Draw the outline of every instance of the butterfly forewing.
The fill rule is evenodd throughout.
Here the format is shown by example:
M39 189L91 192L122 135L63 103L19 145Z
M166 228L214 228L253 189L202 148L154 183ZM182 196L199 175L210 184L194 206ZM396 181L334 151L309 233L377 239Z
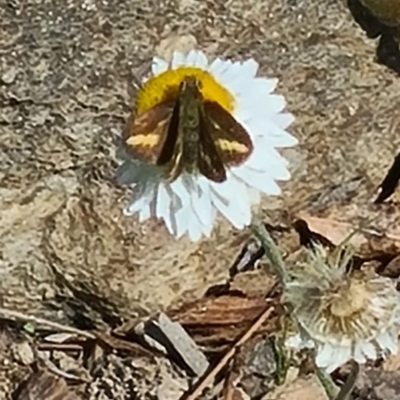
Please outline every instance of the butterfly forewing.
M209 179L216 182L222 182L226 180L226 174L225 167L222 161L213 138L212 129L214 129L213 124L209 122L207 117L203 112L200 118L198 152L198 168L199 172Z
M253 150L253 144L246 130L233 116L216 102L204 102L204 116L205 124L217 151L218 154L223 165L228 167L233 166L238 166L247 160Z
M164 161L168 156L164 150L166 142L172 139L168 137L171 130L171 124L174 118L174 108L176 102L168 102L156 106L134 118L129 134L125 141L129 151L135 158L147 163L157 164L160 158Z
M175 154L180 151L180 142L181 142L179 126L179 117L180 101L176 100L170 108L170 113L168 126L163 138L157 160L157 165L163 166L172 162L176 159L177 155Z

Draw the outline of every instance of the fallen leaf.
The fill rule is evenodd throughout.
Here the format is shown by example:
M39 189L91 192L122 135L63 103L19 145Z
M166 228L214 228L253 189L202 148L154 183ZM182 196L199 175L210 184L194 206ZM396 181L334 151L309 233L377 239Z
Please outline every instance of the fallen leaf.
M178 321L194 340L197 344L208 347L207 351L217 351L222 350L217 346L223 346L236 340L254 321L265 309L267 305L265 297L261 295L255 296L248 296L236 291L232 291L218 297L207 297L183 306L179 309L168 313L172 320ZM275 325L276 318L273 317L268 319L268 323L261 328L260 332L272 330Z
M346 222L328 218L315 217L302 212L299 216L301 220L305 222L309 230L315 234L321 235L335 246L341 245L346 242L354 247L357 252L357 256L365 260L373 260L385 256L389 261L400 254L400 234L395 230L391 231L382 227L369 226L364 228L350 222Z
M213 298L205 298L195 302L185 305L180 309L174 313L170 314L171 318L178 321L186 327L201 325L227 325L240 324L244 322L250 322L254 320L266 306L266 300L262 297L247 297L240 294L233 293Z
M299 213L299 221L304 221L311 232L322 236L335 246L342 244L346 238L349 238L351 233L354 232L355 228L351 223L338 221L328 218L324 218L314 217L305 213ZM357 248L366 242L364 235L360 233L355 233L348 242Z

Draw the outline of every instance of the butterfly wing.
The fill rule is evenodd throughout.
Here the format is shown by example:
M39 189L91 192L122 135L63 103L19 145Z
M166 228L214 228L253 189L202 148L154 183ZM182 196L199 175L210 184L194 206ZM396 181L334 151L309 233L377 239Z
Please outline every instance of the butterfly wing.
M161 165L167 162L170 155L169 149L173 147L176 140L174 136L175 131L173 126L176 106L175 101L160 104L154 107L140 115L134 118L128 135L125 141L127 147L132 156L144 162Z
M205 102L201 116L199 148L198 165L199 172L206 176L207 178L216 182L223 182L226 178L226 167L237 166L243 163L250 155L253 149L253 144L247 132L241 124L227 111L216 102Z

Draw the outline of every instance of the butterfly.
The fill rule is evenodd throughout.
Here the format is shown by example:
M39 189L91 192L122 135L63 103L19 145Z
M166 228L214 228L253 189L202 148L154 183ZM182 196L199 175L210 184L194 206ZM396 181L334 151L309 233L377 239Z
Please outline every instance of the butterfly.
M246 161L253 151L253 143L245 128L226 110L216 102L205 100L202 95L201 88L201 82L194 77L189 76L184 79L180 85L178 95L175 99L166 101L133 118L126 135L125 144L129 153L135 158L141 161L159 166L163 169L166 180L172 182L184 172L192 174L201 174L210 180L216 182L224 182L227 178L227 170L231 167L240 165Z

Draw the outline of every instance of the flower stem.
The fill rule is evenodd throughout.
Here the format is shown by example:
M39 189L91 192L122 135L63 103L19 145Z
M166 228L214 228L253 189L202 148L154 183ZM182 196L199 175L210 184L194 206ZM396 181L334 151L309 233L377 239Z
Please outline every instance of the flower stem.
M262 222L256 218L254 218L251 225L251 229L254 234L261 243L266 255L270 262L271 266L284 287L288 280L288 276L285 265L278 247ZM323 370L315 366L317 376L324 388L330 400L347 400L347 392L345 389L345 393L340 392L339 396L337 387L332 380L329 374ZM291 314L289 306L288 310L290 315ZM341 397L342 393L345 397Z
M262 222L258 219L254 218L251 225L251 229L254 234L261 243L266 255L270 262L271 266L276 274L277 274L281 284L285 284L287 282L288 278L287 272L279 249L270 234L267 230Z
M337 400L337 396L338 392L337 387L332 380L331 376L328 373L322 369L315 365L315 368L316 374L325 391L327 395L330 400Z

